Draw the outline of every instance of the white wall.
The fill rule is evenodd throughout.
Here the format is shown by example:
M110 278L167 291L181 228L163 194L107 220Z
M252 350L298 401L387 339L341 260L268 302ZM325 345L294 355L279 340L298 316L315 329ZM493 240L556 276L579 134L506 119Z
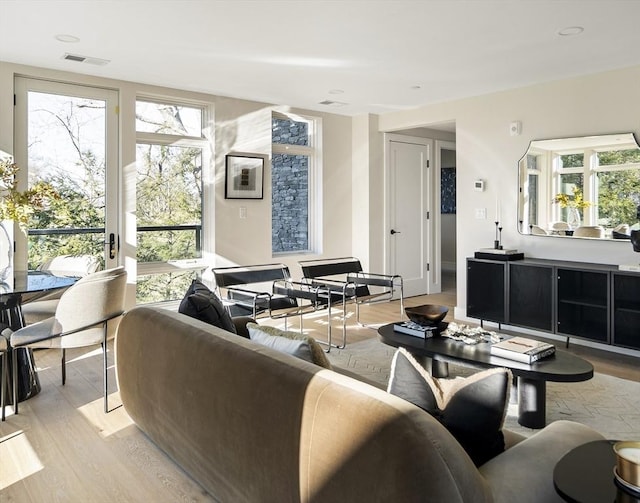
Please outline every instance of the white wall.
M614 264L637 263L639 259L627 242L574 240L520 235L517 231L517 162L526 151L530 140L624 132L631 131L640 139L640 66L539 85L382 115L379 121L380 131L392 131L454 121L456 126L457 176L457 299L456 317L463 319L466 315L466 259L479 248L493 246L496 199L500 199L502 207L503 241L505 247L518 249L531 257ZM522 121L522 135L513 137L509 133L509 123L515 120ZM487 184L484 192L474 192L472 182L483 178ZM474 213L475 208L486 208L488 219L476 221Z
M351 118L342 116L269 106L259 103L227 98L217 98L215 104L216 144L216 205L215 224L216 246L216 265L285 262L295 278L301 276L297 261L319 256L342 256L351 254ZM271 144L271 114L274 109L322 118L322 185L321 189L322 209L321 253L317 255L273 255L271 251L271 185L270 166ZM229 153L251 153L265 156L264 198L260 200L225 200L224 192L225 156ZM240 207L247 208L247 219L240 219Z

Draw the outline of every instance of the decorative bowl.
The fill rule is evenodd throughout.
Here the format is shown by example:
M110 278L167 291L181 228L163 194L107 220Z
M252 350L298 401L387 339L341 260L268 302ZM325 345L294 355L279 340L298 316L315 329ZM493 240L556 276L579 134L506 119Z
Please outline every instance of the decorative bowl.
M421 325L436 325L442 321L448 312L448 307L439 305L432 305L428 304L426 305L405 308L405 313L410 320Z
M613 447L617 459L616 466L616 475L621 478L624 482L640 489L640 441L621 441L615 443Z

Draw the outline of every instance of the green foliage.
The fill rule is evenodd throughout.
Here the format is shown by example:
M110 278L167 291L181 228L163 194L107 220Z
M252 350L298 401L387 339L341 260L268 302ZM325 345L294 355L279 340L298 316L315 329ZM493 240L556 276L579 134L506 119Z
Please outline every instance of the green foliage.
M24 228L35 218L60 196L51 184L44 181L39 181L25 191L19 191L16 187L16 178L19 168L11 159L0 160L0 220L12 220Z
M70 107L70 116L57 116L56 125L64 124L63 129L78 156L75 164L81 175L71 176L67 169L47 170L43 180L56 189L60 196L27 223L30 229L59 229L72 232L68 234L29 235L29 267L33 268L51 256L66 254L92 254L103 258L105 247L105 161L89 148L82 148L80 129L74 129L74 109ZM137 149L137 201L136 214L138 227L201 225L202 187L202 154L200 148L147 144L140 144ZM200 243L196 243L196 233L192 230L138 231L137 246L137 262L162 262L173 259L196 258L200 256ZM158 274L137 278L137 303L181 299L195 274L190 272ZM174 135L184 130L178 108L168 105L161 110L164 122L149 124L153 132L171 131ZM44 127L40 132L45 139L47 131Z
M637 220L637 208L640 203L640 170L630 170L607 172L599 172L598 177L599 188L598 215L599 221L611 227L615 227L619 224L624 224L633 225Z

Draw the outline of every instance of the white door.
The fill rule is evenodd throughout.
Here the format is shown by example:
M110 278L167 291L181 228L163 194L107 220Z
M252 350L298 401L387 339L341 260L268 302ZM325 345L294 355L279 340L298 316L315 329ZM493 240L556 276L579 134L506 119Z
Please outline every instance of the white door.
M412 143L408 140L397 141L392 139L388 141L388 193L389 197L388 234L390 268L391 274L400 274L404 280L404 296L413 296L434 293L430 291L431 225L431 178L430 157L431 153L430 140L424 140L424 143Z
M16 258L23 266L35 267L45 259L64 254L91 254L99 257L105 269L118 264L118 125L117 116L118 94L112 90L34 79L16 78L15 114L16 128L14 160L21 167L19 183L31 185L40 180L51 183L61 195L61 199L44 220L40 219L28 228L28 239L16 237Z

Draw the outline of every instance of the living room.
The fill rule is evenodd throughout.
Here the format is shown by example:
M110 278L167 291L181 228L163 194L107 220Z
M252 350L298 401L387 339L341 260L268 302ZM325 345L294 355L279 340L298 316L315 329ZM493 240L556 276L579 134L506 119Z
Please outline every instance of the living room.
M273 263L269 179L266 173L264 199L254 201L225 199L225 156L230 153L261 155L268 162L272 154L272 120L274 112L321 118L322 125L321 247L320 257L358 256L369 270L389 271L389 228L385 212L387 169L384 135L427 129L455 141L457 186L456 295L450 318L476 324L467 314L467 260L480 248L493 247L495 229L493 213L499 199L503 246L523 252L530 258L616 265L637 264L640 258L627 241L563 239L521 234L518 230L518 163L527 150L530 140L586 136L630 132L640 139L640 61L636 59L625 64L519 85L402 109L351 114L332 113L331 109L309 108L265 100L261 95L219 95L213 92L166 86L162 81L142 83L104 73L108 67L79 67L65 60L63 70L58 64L61 52L77 52L51 38L58 33L79 33L74 26L60 25L37 41L55 54L56 65L0 56L0 150L25 155L15 151L14 93L16 76L117 90L119 107L118 163L123 174L136 163L135 104L139 96L203 104L211 109L212 167L204 193L204 243L202 259L210 265ZM135 278L142 269L135 259L135 245L123 239L121 262L129 272L127 307L135 306ZM125 418L108 421L100 417L100 410L76 400L99 428L105 428L104 436L117 435L120 424L128 428ZM119 231L123 237L135 234L135 201L124 201ZM615 359L640 358L640 352L627 348L607 347L612 356L608 364L615 367ZM278 256L298 276L298 262L309 254ZM146 455L138 437L128 446L143 464ZM626 380L640 381L639 368L627 363ZM32 414L25 406L23 414L11 419L21 421ZM192 485L187 492L195 499L202 497ZM511 135L510 124L519 123L519 134ZM441 133L442 125L453 126L455 133ZM47 381L46 386L59 386L56 375ZM484 191L473 190L478 179L484 182ZM189 70L191 80L198 80L198 68ZM476 209L484 209L486 218L478 219ZM131 67L142 63L142 56L130 63ZM47 433L41 442L55 442ZM2 11L12 2L1 2ZM571 343L580 346L585 343L577 339ZM342 95L332 94L333 99L342 100Z

